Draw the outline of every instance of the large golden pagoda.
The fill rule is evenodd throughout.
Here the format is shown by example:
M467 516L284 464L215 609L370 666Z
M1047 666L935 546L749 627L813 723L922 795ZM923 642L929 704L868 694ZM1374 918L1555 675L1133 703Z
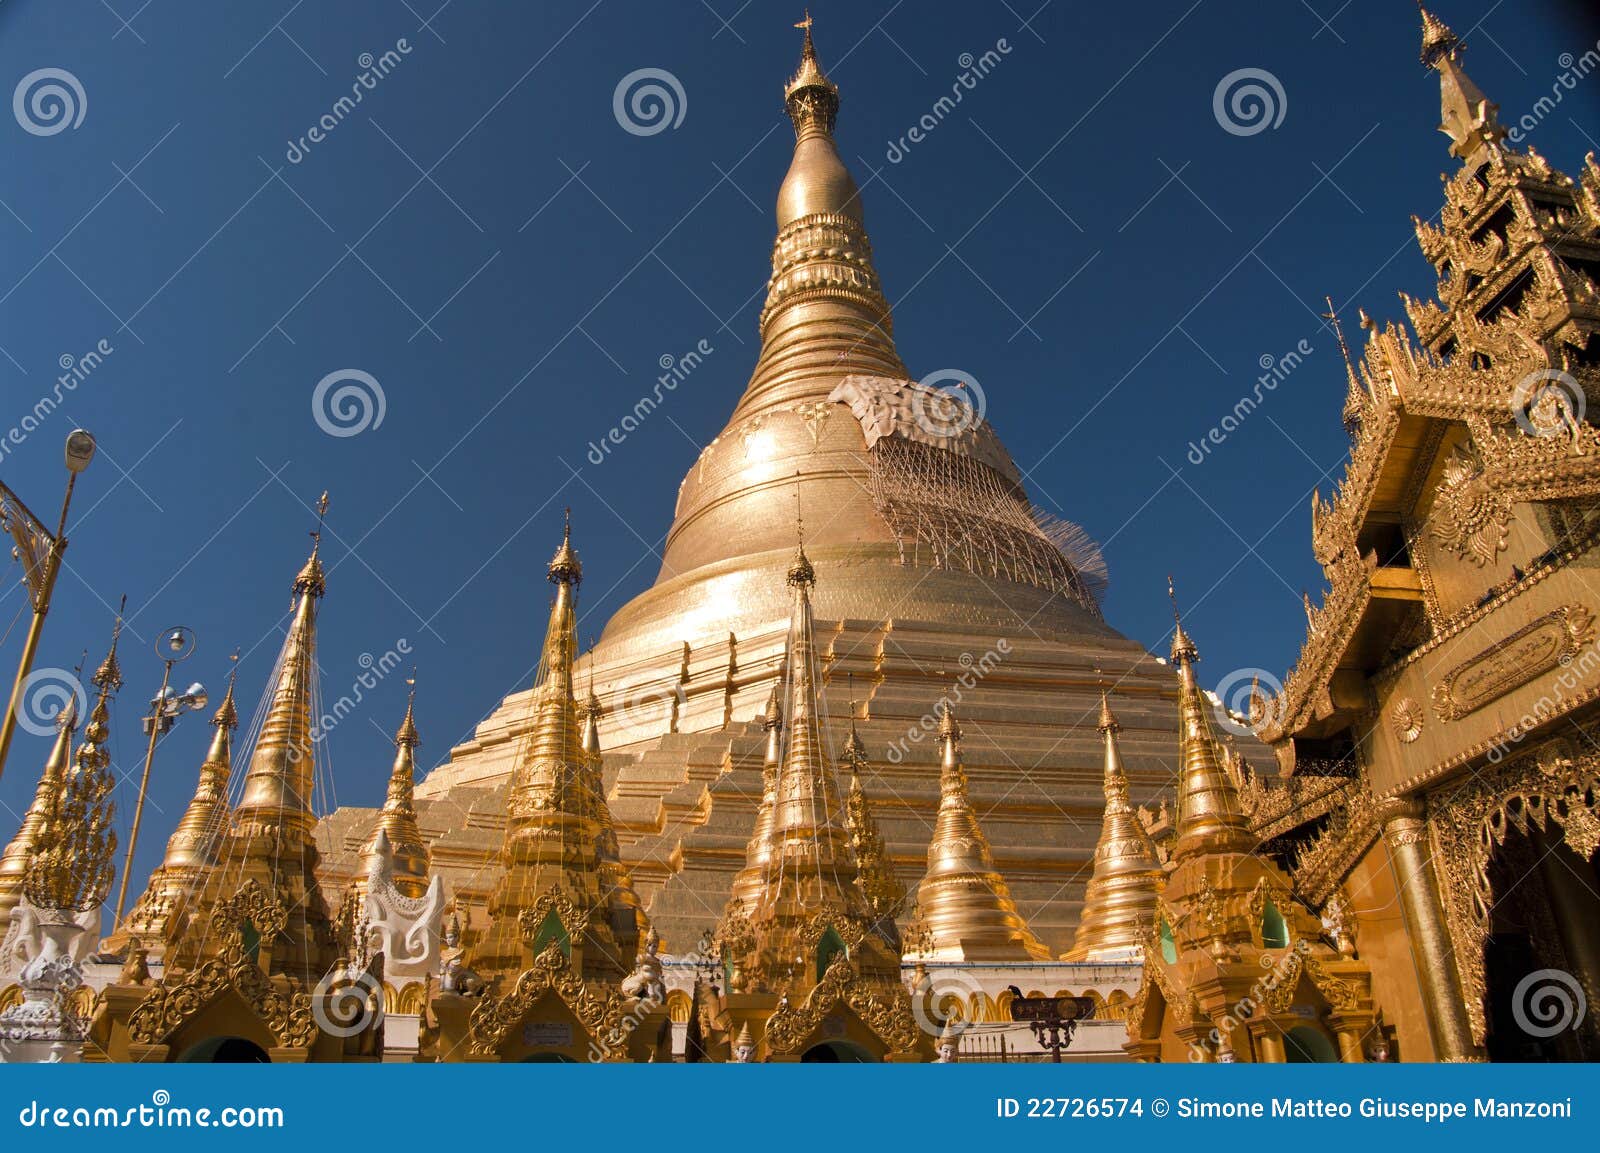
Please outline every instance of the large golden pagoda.
M907 378L864 222L863 201L834 141L839 96L807 31L798 69L783 90L796 144L777 194L776 233L756 364L728 422L684 476L655 586L618 610L581 666L603 700L604 778L622 856L651 919L671 949L687 950L714 921L735 885L745 896L765 848L749 831L766 813L767 698L783 674L789 610L785 584L796 490L810 524L805 548L829 594L817 631L823 684L853 674L863 689L854 716L873 761L866 789L897 801L881 822L886 855L902 884L915 882L941 803L937 747L920 721L934 700L962 696L969 793L1018 908L1048 950L1067 949L1100 822L1096 668L1116 680L1124 711L1123 745L1131 791L1142 802L1169 781L1177 722L1170 676L1142 647L1105 625L1096 602L1099 556L1077 531L1036 510L995 431L966 398ZM434 858L456 893L480 904L497 885L495 836L464 818L512 777L533 716L534 690L515 693L417 787L419 815L444 829ZM1268 767L1264 749L1247 739L1244 751ZM844 693L828 723L842 726Z

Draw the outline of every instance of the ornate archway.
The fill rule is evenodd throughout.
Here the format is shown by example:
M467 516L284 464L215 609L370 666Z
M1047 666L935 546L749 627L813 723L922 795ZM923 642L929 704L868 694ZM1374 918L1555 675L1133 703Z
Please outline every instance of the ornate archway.
M1580 862L1592 862L1600 845L1600 754L1576 756L1573 742L1561 738L1518 756L1497 772L1484 773L1429 802L1435 857L1442 876L1440 887L1468 1020L1475 1044L1486 1045L1490 1037L1488 952L1494 939L1495 909L1521 885L1544 885L1546 878L1507 874L1507 853L1521 853L1530 845L1538 848L1535 864L1562 847ZM1574 957L1563 971L1577 982L1587 1003L1600 1005L1600 971ZM1547 942L1539 952L1548 958L1559 951ZM1561 934L1544 933L1550 942Z

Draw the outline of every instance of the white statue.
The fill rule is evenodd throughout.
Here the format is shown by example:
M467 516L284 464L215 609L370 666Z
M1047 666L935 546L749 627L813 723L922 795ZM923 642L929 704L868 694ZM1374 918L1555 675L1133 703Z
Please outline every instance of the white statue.
M386 835L380 831L375 845L368 875L362 921L357 931L366 954L382 952L384 959L384 968L389 977L400 983L439 971L441 962L441 927L446 901L442 878L435 874L422 897L409 898L402 895L392 882L393 852Z
M8 977L19 973L45 947L41 912L25 896L21 896L12 911L8 929L0 946L0 977ZM72 961L81 964L93 950L99 935L101 914L98 908L66 913L82 931L71 942Z
M0 1063L67 1063L79 1061L87 1024L77 1016L70 1004L74 993L84 984L79 959L93 943L93 934L85 929L86 912L71 910L47 910L30 907L26 947L32 952L19 977L25 1001L0 1013ZM93 930L98 931L99 907L87 911L93 918Z
M663 967L659 956L660 936L653 927L647 933L642 952L637 961L635 970L622 981L621 990L623 995L650 1001L659 1004L666 1000L666 988L663 976Z

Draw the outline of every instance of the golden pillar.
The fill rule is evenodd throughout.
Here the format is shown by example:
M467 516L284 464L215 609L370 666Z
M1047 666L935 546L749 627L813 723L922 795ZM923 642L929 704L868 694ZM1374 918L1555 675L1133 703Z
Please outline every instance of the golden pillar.
M1418 801L1399 799L1388 803L1384 816L1384 833L1399 891L1437 1061L1458 1062L1481 1059L1474 1045L1455 968L1454 947L1446 925L1427 848L1427 830Z
M1259 1060L1264 1063L1285 1063L1287 1059L1284 1041L1284 1030L1275 1022L1268 1019L1261 1028L1255 1031L1255 1041Z

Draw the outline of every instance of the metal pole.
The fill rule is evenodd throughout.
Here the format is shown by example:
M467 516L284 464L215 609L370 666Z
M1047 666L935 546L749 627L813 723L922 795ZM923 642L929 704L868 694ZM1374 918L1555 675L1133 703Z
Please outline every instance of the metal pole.
M156 745L162 731L163 711L166 701L166 692L174 662L170 659L165 662L163 681L150 717L151 729L129 840L113 923L113 933L121 926L133 860L142 818Z
M70 472L56 534L51 540L40 577L40 586L34 601L35 608L4 718L0 722L0 776L2 776L17 722L17 711L20 707L24 684L31 672L45 617L49 611L54 585L59 572L61 557L68 543L63 533L78 473Z

